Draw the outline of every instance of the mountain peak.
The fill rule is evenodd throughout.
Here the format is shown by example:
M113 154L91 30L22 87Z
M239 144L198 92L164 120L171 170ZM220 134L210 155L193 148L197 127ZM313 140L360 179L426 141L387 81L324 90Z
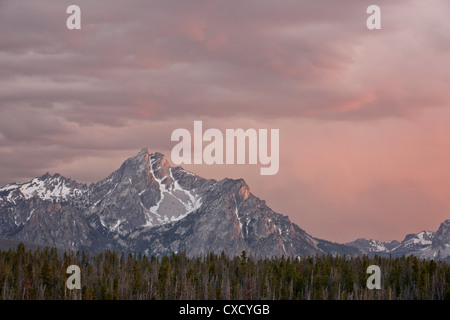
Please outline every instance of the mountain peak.
M42 181L53 180L59 179L63 180L67 180L68 181L72 179L70 179L65 177L58 173L50 174L52 173L46 172L45 174L37 178L38 179Z
M448 226L450 226L450 219L445 220L444 223L443 221L441 225Z
M103 183L112 182L117 183L121 181L135 182L142 181L147 185L158 182L154 179L160 179L169 178L168 181L173 179L170 179L170 165L167 159L162 153L156 152L151 154L147 148L143 148L134 156L129 158L122 163L121 167L104 180Z
M145 159L150 154L148 148L142 148L136 156L132 157L133 158Z
M143 161L148 157L149 153L148 148L142 148L136 155L132 157L125 161L125 162L131 159L134 159Z
M441 223L441 224L437 231L436 236L439 237L445 236L449 238L450 241L450 219L448 219Z
M167 159L166 159L165 155L159 152L156 152L148 155L155 161L163 161L168 163Z
M144 148L140 150L140 151L137 155L125 161L126 162L130 160L133 160L133 162L140 162L149 163L151 159L152 164L153 163L163 163L165 167L166 167L170 166L166 158L163 154L159 152L151 153L149 152L148 148Z
M38 178L41 180L46 180L51 177L53 176L47 171L45 174Z
M57 173L52 175L48 172L41 176L25 182L10 184L0 189L1 194L0 199L4 202L16 204L19 201L38 198L45 201L45 200L57 202L63 202L83 195L87 188L85 184L80 184L73 180L64 177Z

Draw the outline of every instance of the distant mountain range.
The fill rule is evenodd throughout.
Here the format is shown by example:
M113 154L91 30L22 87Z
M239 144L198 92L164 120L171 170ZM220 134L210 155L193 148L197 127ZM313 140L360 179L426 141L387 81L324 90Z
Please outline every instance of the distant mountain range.
M312 237L287 217L271 210L264 201L253 195L243 179L227 179L222 180L204 179L179 167L171 167L162 153L150 154L147 149L142 149L137 155L126 160L120 168L103 180L89 185L81 184L57 174L53 175L47 174L23 183L12 183L0 188L0 244L10 244L22 241L36 245L56 247L66 249L100 251L106 249L141 252L146 254L159 256L184 251L189 256L203 255L211 252L238 255L244 250L249 254L261 257L280 256L308 256L324 254L356 256L363 254L391 255L395 256L412 254L429 259L448 259L450 255L450 220L446 220L435 233L426 231L415 235L409 235L400 243L361 239L345 244L339 244Z
M385 242L369 239L358 239L352 242L347 243L345 244L359 249L361 253L373 256L376 254L380 256L387 256L391 255L395 257L413 255L426 259L438 259L450 261L450 218L441 224L437 232L423 231L416 234L408 234L402 242L395 241Z

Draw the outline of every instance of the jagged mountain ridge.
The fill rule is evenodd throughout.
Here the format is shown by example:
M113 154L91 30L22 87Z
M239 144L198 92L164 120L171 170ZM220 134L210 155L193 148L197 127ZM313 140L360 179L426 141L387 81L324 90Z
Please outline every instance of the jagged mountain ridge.
M191 175L181 168L171 168L165 157L158 152L151 156L145 148L135 157L126 160L120 168L105 179L89 187L89 201L92 205L89 213L99 216L101 225L112 231L117 230L119 234L126 234L142 226L147 226L151 227L179 220L200 207L202 201L194 189L207 181L198 177L193 181L187 181ZM180 186L179 181L187 185L187 189ZM173 178L175 173L177 179Z
M450 220L444 221L436 232L425 231L407 235L402 242L395 241L385 242L369 239L359 239L343 245L315 238L290 221L288 217L272 211L265 202L253 195L243 179L224 179L219 181L201 178L179 167L171 167L162 153L151 154L145 148L135 156L125 161L120 168L101 181L88 186L64 177L47 173L42 176L23 183L13 183L0 188L0 238L54 247L100 251L106 248L137 251L149 254L162 255L184 250L190 256L223 251L231 255L237 255L244 250L257 256L308 256L318 254L328 254L399 256L413 254L426 259L450 259Z
M136 251L158 255L168 254L172 252L184 251L190 256L224 252L230 255L239 255L243 250L258 256L303 256L328 253L354 255L358 254L358 249L314 238L290 221L288 217L272 211L265 202L252 194L244 180L224 179L219 181L201 178L179 167L171 167L162 153L151 154L144 148L135 156L125 161L120 168L104 179L88 186L63 177L57 174L52 176L48 174L24 183L9 184L0 189L0 237L8 239L58 247L99 251L105 248Z
M426 259L438 259L450 261L450 219L446 219L440 226L436 232L428 231L422 231L416 234L409 234L405 236L404 240L400 242L396 241L385 242L369 239L358 239L352 242L346 243L346 245L357 248L363 254L367 254L371 256L376 254L380 256L392 256L397 257L405 255L414 255Z
M400 245L400 242L399 242L395 240L386 242L387 241L381 241L370 239L362 238L358 238L358 239L352 242L347 243L347 245L352 246L361 250L363 253L368 254L377 254L381 252L387 252Z

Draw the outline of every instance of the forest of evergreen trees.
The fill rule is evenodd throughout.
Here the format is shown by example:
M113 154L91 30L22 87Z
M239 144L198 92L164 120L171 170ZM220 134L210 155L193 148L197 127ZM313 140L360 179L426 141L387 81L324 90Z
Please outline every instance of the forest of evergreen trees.
M320 256L297 259L288 258L256 259L246 256L244 251L240 257L228 257L224 254L211 254L200 258L189 258L183 253L174 254L160 258L149 257L138 254L127 254L108 251L94 254L87 252L68 253L49 248L26 251L25 245L21 244L16 248L0 252L0 300L49 299L53 300L72 299L201 299L341 299L450 299L450 265L444 262L421 260L414 256L398 258L364 257L351 258L347 257ZM369 265L378 265L381 269L381 290L370 290L366 288L367 275L366 270ZM66 288L66 280L70 275L66 274L67 267L74 264L81 268L81 290L70 290Z

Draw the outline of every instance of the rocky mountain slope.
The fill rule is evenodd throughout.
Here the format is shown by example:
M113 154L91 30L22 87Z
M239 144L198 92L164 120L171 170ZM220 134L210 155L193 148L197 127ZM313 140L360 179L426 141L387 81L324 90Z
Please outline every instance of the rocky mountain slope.
M76 250L83 249L98 251L108 249L137 251L150 255L162 255L183 251L190 256L204 255L210 252L219 253L223 251L230 255L238 255L244 250L256 256L309 256L319 254L361 255L399 256L413 254L421 258L450 260L450 219L443 222L436 232L426 231L407 235L402 242L395 241L385 242L368 239L359 239L346 244L338 244L315 238L290 221L288 217L272 211L265 202L252 194L248 185L241 179L224 179L219 181L202 178L179 167L171 167L162 153L151 154L145 148L135 156L125 161L120 168L101 181L87 186L61 176L47 174L26 182L8 184L0 189L0 237L6 243L23 242Z
M120 168L103 180L88 186L60 176L47 174L27 182L9 184L0 189L0 238L63 248L96 250L112 249L138 251L148 254L161 255L184 251L190 256L224 252L230 255L238 255L244 250L256 256L306 256L321 254L357 255L359 250L353 247L316 239L291 222L288 217L272 211L265 202L253 195L244 180L225 179L218 181L211 179L204 179L179 167L171 167L162 153L150 154L145 148L135 156L125 161Z

